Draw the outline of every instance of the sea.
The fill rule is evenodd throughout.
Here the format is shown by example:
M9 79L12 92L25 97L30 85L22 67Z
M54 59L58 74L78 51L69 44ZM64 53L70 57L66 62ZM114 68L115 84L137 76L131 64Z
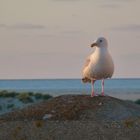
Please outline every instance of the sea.
M91 84L83 84L81 81L81 79L25 79L23 80L0 80L0 91L5 90L9 91L26 92L37 92L45 94L49 94L53 96L65 95L70 94L75 94L90 95L91 91ZM105 95L107 96L111 96L122 99L127 100L135 100L140 99L140 79L132 79L134 78L129 79L125 79L121 78L122 79L111 79L105 80ZM96 94L100 94L101 92L101 81L99 80L95 82L95 92Z

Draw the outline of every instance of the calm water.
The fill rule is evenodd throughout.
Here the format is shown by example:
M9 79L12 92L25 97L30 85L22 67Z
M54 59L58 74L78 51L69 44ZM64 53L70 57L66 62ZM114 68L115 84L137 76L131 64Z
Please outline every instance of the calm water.
M56 96L64 94L90 94L91 86L90 84L83 84L80 79L54 79L52 80L0 80L0 90L20 91L30 91L47 93L52 94L50 95ZM105 93L112 96L123 99L129 99L134 100L140 98L140 79L111 79L109 80L105 80ZM101 91L101 81L97 81L95 84L95 91L96 93L100 93Z

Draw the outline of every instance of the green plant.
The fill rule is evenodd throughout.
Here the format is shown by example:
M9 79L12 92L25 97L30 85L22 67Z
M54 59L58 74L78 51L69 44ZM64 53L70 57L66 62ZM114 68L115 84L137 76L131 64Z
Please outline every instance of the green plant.
M28 93L20 93L17 97L21 102L26 103L32 103L33 101L33 100Z
M41 99L43 97L41 93L35 93L34 95L35 99Z
M140 99L139 99L135 101L136 104L140 104Z
M31 96L34 96L34 93L33 92L29 92L27 93Z
M0 92L0 97L5 97L3 98L10 97L14 97L18 95L18 93L13 91L14 92L9 92L5 90L1 91Z
M16 105L12 104L8 104L7 107L9 109L14 107Z
M44 122L41 120L37 120L34 122L36 127L39 128L43 126Z
M0 110L2 110L2 106L0 104Z
M3 91L0 91L0 97L5 97L3 96L9 92L5 90L1 90Z
M125 122L124 123L127 128L132 128L134 124L135 123L131 120L125 120Z
M52 98L52 96L48 94L41 95L44 97L42 97L44 101L45 100L49 100L47 99Z

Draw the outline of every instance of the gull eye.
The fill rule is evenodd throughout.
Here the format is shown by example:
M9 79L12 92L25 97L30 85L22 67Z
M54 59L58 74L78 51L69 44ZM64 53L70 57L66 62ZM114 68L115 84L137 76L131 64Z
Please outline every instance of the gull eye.
M102 41L103 40L100 40L100 44Z

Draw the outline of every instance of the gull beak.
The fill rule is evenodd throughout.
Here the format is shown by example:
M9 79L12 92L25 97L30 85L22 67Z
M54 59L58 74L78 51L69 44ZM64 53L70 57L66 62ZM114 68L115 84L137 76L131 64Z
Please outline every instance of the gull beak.
M91 47L97 46L97 45L96 41L95 43L91 44Z

